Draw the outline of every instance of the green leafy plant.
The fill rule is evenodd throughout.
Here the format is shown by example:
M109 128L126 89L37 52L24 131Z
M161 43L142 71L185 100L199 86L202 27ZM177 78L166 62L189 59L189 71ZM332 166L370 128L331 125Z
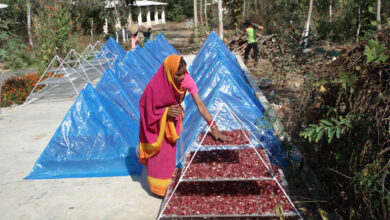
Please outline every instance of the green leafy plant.
M21 23L16 19L10 19L9 17L20 15L20 9L17 2L13 2L5 12L0 14L0 63L6 63L6 67L11 67L9 68L15 69L27 66L31 63L30 55L28 50L30 49L24 43L21 36L17 35L15 30Z
M39 46L36 52L36 60L41 70L45 68L49 63L54 56L57 55L64 57L68 53L70 49L74 47L72 40L72 34L73 22L70 11L67 4L61 5L63 4L56 3L52 4L42 5L43 9L37 18L38 22L34 24L35 28L35 38Z
M0 46L1 44L0 51L0 62L6 62L8 66L14 69L27 66L29 63L29 57L27 53L27 47L19 36L9 31L8 28L7 23L2 23L0 18L1 25L0 23Z
M324 135L325 134L328 138L328 143L331 143L335 136L338 140L341 136L343 134L347 131L353 127L353 121L358 120L361 118L359 117L355 117L351 115L347 115L346 117L340 116L338 118L334 117L328 118L330 119L321 119L319 123L320 124L311 124L303 131L298 134L302 137L309 140L309 142L312 142L313 140L317 143L321 140Z
M376 40L370 39L365 47L365 50L364 54L366 55L367 59L367 63L374 62L372 63L378 64L381 62L386 62L388 58L388 55L385 54L386 50L386 48L385 44L378 44L380 43Z
M388 162L382 158L378 158L371 163L366 164L363 169L359 172L355 172L353 179L354 185L354 193L361 195L361 196L365 202L370 202L373 210L380 210L390 212L390 194L387 189L390 187L390 182L384 180L388 174L388 170L390 169L390 166Z
M339 75L340 76L331 82L336 83L340 83L345 92L348 88L350 93L351 93L355 92L354 91L353 85L356 80L356 76L352 74L351 75L346 71L344 71Z
M189 0L165 0L167 1L163 1L168 3L166 10L166 19L170 21L181 22L185 20L187 18L192 18L193 16L193 1Z

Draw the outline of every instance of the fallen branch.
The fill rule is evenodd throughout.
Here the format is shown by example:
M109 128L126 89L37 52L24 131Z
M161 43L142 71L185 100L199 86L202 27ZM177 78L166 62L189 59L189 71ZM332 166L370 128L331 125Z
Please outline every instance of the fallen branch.
M328 201L313 200L309 201L294 201L294 204L298 204L309 203L327 203Z
M384 149L378 154L378 157L383 155L388 151L390 151L390 147L388 147Z
M382 185L381 183L382 189L382 212L384 219L387 219L387 213L386 209L387 211L385 200L385 180L388 173L387 170L388 172L388 167L390 166L390 162L389 160L387 164L386 164L384 173L382 177ZM390 149L390 147L389 147L384 150L389 149Z
M275 34L271 34L273 35L263 36L260 42L260 44L264 44L264 42L266 42L270 40L274 37L275 37Z
M326 169L328 169L342 176L351 180L352 180L352 177L350 177L340 172L329 167Z

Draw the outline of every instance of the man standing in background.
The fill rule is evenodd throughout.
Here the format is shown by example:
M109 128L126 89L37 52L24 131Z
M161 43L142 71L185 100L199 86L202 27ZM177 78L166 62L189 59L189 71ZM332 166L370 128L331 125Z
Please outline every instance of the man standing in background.
M258 61L258 52L259 52L257 43L256 30L263 30L263 28L262 26L258 26L254 24L252 24L250 20L246 20L244 24L245 25L244 34L246 34L247 40L247 46L245 50L244 57L245 64L247 64L249 54L251 49L253 48L254 53L255 65L257 65Z

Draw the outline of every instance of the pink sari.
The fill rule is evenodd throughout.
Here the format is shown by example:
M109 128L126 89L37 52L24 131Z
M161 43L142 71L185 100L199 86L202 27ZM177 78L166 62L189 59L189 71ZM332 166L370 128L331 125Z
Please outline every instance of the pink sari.
M178 69L179 63L181 57L177 55L170 55L165 59L163 63L144 90L139 103L140 109L139 151L139 162L145 165L147 169L149 187L152 192L160 196L164 196L171 179L173 173L176 166L176 142L182 130L182 126L183 114L178 116L174 119L170 119L167 115L168 107L179 103L185 95L185 91L181 88L177 88L172 78Z
M136 46L139 42L138 37L138 33L136 36L132 35L131 38L131 51L135 51L133 50L137 47Z

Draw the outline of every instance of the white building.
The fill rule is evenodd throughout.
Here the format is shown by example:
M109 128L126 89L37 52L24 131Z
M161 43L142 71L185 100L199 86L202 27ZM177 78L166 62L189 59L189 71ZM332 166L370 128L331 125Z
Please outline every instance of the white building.
M155 1L141 0L137 0L139 1L134 1L132 7L137 7L137 21L139 25L141 25L146 24L151 26L154 24L165 23L165 7L168 3L159 2ZM110 0L106 1L106 8L113 8L120 3L119 2L118 0ZM146 8L146 21L142 21L142 8ZM151 10L152 6L154 10L154 18L152 21ZM131 14L129 14L128 17L128 23L131 24L132 22L131 18Z
M137 0L139 1L134 1L131 7L137 7L137 20L136 22L140 25L146 25L150 27L154 24L164 23L166 22L165 17L165 7L167 3L158 2L154 1L142 0ZM125 27L122 27L118 16L115 23L116 35L116 39L118 42L118 31L122 29L123 42L127 42L127 38L125 32ZM105 3L106 4L105 8L115 8L115 6L119 4L119 0L106 0ZM133 24L131 10L130 10L127 21L127 27L129 27ZM106 18L105 24L103 27L104 34L108 34L108 23ZM146 21L143 21L142 8L144 8L146 12ZM152 6L154 13L154 20L151 19L151 10Z

